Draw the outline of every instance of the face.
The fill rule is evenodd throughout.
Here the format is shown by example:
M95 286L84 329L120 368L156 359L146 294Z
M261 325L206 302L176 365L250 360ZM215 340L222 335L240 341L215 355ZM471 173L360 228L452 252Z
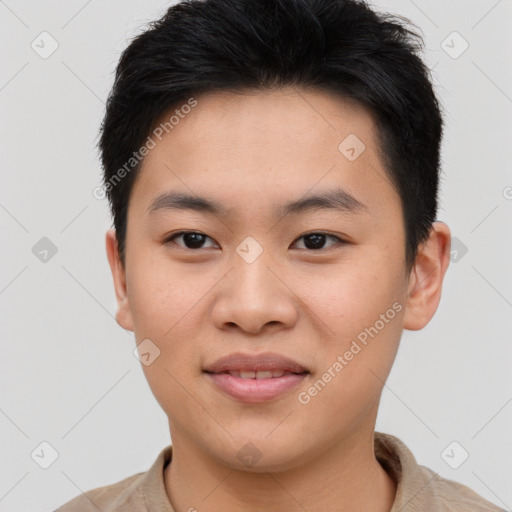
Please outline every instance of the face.
M146 157L129 198L125 267L119 264L113 231L106 236L118 301L117 322L135 333L136 340L150 354L142 367L154 395L168 417L173 444L187 444L227 466L243 468L251 456L257 461L251 471L292 468L328 449L335 450L359 436L372 434L380 395L395 356L403 328L420 328L436 310L435 298L426 309L411 303L418 277L405 271L405 235L400 198L387 176L378 154L375 121L363 107L328 93L289 89L243 93L214 93L197 97L197 105L157 142ZM172 200L169 193L193 196L197 201ZM230 374L217 361L228 356ZM251 367L264 373L237 375L237 369L251 372Z

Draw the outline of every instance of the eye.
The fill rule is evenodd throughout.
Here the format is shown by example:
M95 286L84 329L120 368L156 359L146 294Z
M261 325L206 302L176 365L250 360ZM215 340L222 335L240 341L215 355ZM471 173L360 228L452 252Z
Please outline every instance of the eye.
M305 243L304 244L306 249L315 250L320 250L325 248L324 245L326 239L330 239L341 244L345 244L346 242L338 237L327 233L319 232L313 232L301 236L297 240L304 239ZM334 244L329 247L331 247L337 244Z
M199 232L189 231L182 231L175 234L165 240L165 243L175 242L176 239L182 238L183 244L185 245L177 244L177 245L185 249L201 249L208 248L203 245L207 239L212 240L209 236ZM305 239L304 240L305 249L317 251L323 249L327 239L336 242L327 248L334 246L338 241L341 245L347 243L338 237L327 233L319 232L313 232L301 236L297 240Z
M205 248L203 245L206 239L214 240L204 234L199 232L189 231L182 231L171 236L170 238L166 239L165 243L174 242L178 238L183 237L183 243L185 244L184 248L181 244L176 244L185 249L201 249Z

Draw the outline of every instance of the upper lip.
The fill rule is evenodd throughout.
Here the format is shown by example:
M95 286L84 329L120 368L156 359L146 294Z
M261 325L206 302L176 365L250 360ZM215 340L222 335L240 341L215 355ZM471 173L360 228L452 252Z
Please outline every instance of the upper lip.
M231 371L264 371L281 370L293 373L300 373L309 372L303 365L287 357L277 354L268 352L255 355L240 353L234 353L220 358L211 364L205 367L204 371L210 373L219 373Z

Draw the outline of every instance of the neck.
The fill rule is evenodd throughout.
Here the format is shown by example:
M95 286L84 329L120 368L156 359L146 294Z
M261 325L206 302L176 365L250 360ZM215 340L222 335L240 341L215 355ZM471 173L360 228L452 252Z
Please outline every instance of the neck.
M173 454L171 463L165 469L165 487L175 512L191 512L205 510L210 512L257 511L276 512L284 510L291 512L318 512L328 510L346 511L363 510L370 512L390 512L396 494L396 484L375 458L373 430L364 433L358 432L334 446L329 447L304 464L285 471L267 472L241 471L220 463L177 432L173 432Z

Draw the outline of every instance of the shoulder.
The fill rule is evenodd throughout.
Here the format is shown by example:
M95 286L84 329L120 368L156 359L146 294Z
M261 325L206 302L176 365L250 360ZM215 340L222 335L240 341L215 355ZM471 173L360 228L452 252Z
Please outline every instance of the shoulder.
M413 454L403 442L398 438L389 434L375 432L375 454L380 463L397 484L396 496L392 512L403 510L410 510L444 512L504 512L504 509L488 501L465 485L441 476L436 472L425 466L418 464Z
M170 461L172 457L172 445L168 445L161 450L151 466L147 471L137 473L112 484L96 488L80 494L57 509L53 512L111 512L123 512L135 510L157 510L173 512L165 490L164 477L164 468Z
M419 465L419 470L430 483L431 491L440 511L451 512L503 512L506 510L488 501L467 486L452 480L442 477L429 468Z
M138 473L112 484L93 489L79 495L67 502L53 512L98 512L98 510L105 512L109 512L122 509L117 509L121 504L126 505L134 504L138 497L138 486L145 473Z

